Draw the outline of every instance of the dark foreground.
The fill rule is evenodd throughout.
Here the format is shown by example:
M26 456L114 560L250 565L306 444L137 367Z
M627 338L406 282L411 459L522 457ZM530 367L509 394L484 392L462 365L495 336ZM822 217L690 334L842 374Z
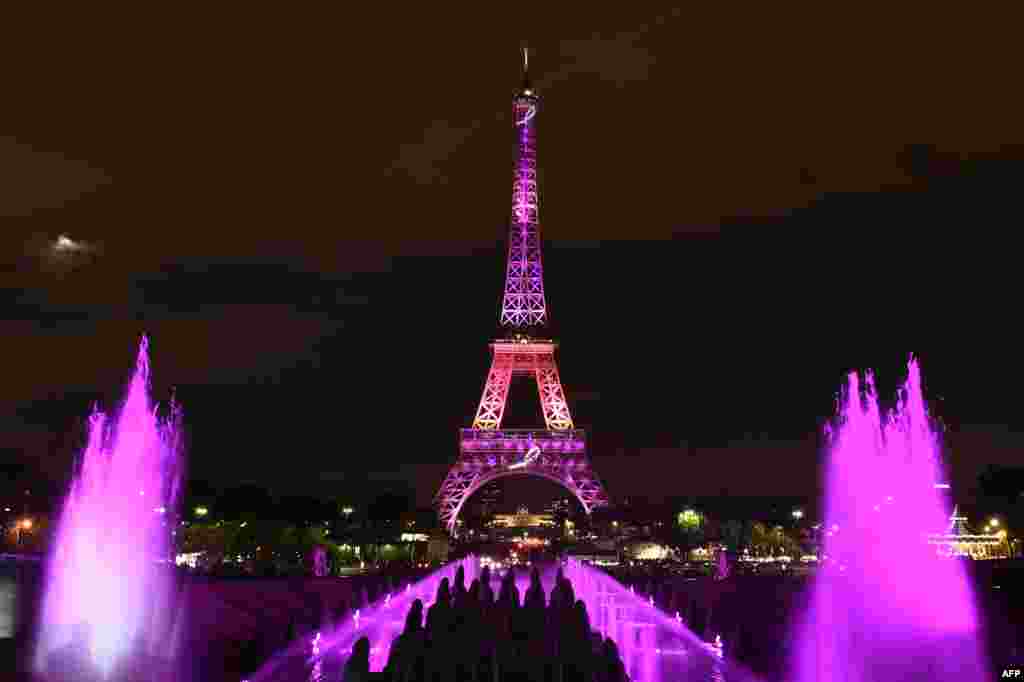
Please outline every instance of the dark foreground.
M183 647L191 663L188 670L179 670L177 677L195 682L237 681L247 678L275 653L286 649L289 643L312 634L327 622L335 622L385 592L420 576L410 574L399 580L380 577L283 579L206 579L182 576L181 593L190 621ZM624 575L619 578L641 594L648 595L668 614L679 612L691 629L704 638L719 632L727 644L729 656L769 680L783 679L786 663L794 653L793 624L808 598L808 579L743 575L718 584L710 579ZM976 562L970 565L983 622L982 627L993 668L1020 662L1024 619L1024 566L1021 562ZM35 602L40 591L38 565L33 562L0 561L0 595L5 590L17 592L16 607L0 603L0 680L28 680L27 663ZM539 679L536 672L515 671L507 665L501 679ZM523 631L540 632L528 618L520 622L520 640ZM325 659L324 680L340 679ZM549 660L544 665L544 678L560 668ZM595 665L602 665L604 648L595 651ZM512 624L507 627L506 648L513 641ZM562 625L572 631L570 621L555 620ZM495 641L505 636L506 630L497 630ZM549 646L559 639L545 635Z

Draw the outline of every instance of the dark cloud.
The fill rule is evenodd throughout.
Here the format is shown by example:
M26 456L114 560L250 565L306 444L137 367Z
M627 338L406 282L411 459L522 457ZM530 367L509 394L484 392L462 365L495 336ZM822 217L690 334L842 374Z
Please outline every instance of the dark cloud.
M45 151L10 137L0 137L0 197L0 218L32 216L40 210L65 208L71 203L101 189L112 182L111 178L102 170L91 165L88 161L70 158L60 151Z
M403 146L391 172L399 171L404 172L419 185L447 184L448 178L445 172L445 167L450 158L472 135L482 125L478 122L460 125L450 121L434 121L424 130L422 141Z
M570 39L559 42L557 55L542 55L533 59L534 84L542 94L575 76L595 76L621 87L633 82L643 82L648 76L649 68L656 60L648 47L642 44L642 40L649 31L662 26L671 15L666 15L633 31L605 36L598 34L582 39ZM509 114L503 109L482 120L469 121L437 120L430 123L424 132L423 140L402 146L392 171L401 170L420 185L447 184L448 178L445 169L452 161L452 157L484 125L499 126L509 120Z

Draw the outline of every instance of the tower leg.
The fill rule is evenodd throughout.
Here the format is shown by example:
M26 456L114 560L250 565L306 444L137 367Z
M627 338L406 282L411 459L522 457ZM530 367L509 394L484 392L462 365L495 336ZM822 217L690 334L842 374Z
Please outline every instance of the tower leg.
M461 459L448 473L437 496L437 500L440 519L443 525L454 538L456 532L456 517L463 503L477 487L483 473L478 469L463 466Z
M487 430L499 429L507 399L514 364L512 358L495 353L476 416L473 423L473 428Z
M568 405L566 401L555 362L552 356L539 358L536 373L536 378L545 421L549 430L564 430L574 428Z

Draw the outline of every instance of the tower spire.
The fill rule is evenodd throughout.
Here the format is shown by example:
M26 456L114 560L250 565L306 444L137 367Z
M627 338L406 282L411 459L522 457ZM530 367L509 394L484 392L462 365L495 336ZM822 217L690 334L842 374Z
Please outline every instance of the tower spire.
M522 333L531 328L543 327L548 321L544 290L541 257L541 242L539 229L535 123L539 100L529 81L529 50L523 48L524 78L522 89L513 100L514 120L517 132L517 158L515 168L507 270L500 319L501 326Z
M523 52L523 76L522 91L526 94L532 94L532 85L529 74L529 57L528 48L524 46L522 50Z

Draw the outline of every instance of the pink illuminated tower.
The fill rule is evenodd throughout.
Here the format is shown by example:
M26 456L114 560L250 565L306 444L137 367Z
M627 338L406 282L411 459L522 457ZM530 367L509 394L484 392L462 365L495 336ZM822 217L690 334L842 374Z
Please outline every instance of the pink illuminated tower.
M575 429L559 376L554 355L557 345L552 341L540 337L549 319L544 292L539 223L535 128L540 99L529 81L527 54L524 49L524 83L512 102L518 140L506 276L499 321L508 332L506 338L492 342L492 362L472 428L460 429L460 454L434 498L442 521L451 534L455 534L457 517L466 500L478 489L496 478L514 475L536 476L554 481L576 496L587 514L609 502L587 455L584 430ZM546 428L542 430L500 429L513 375L530 375L536 379Z

